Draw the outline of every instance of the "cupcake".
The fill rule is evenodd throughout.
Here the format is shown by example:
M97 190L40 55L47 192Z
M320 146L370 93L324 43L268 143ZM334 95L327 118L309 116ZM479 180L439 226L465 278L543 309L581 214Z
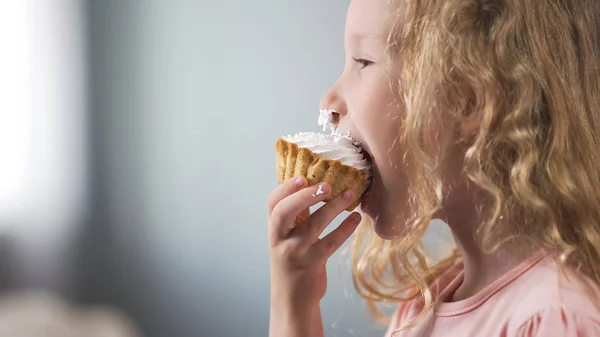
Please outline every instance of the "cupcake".
M346 209L351 212L359 205L362 196L370 184L372 167L369 157L361 147L359 142L350 137L350 133L340 133L333 123L333 110L322 110L319 119L319 124L323 126L324 130L330 130L332 134L326 134L310 132L304 132L282 137L276 143L276 162L277 178L280 183L293 177L303 176L307 178L310 185L316 185L324 182L329 184L332 189L331 196L327 198L325 202L332 200L347 190L354 190L357 199Z

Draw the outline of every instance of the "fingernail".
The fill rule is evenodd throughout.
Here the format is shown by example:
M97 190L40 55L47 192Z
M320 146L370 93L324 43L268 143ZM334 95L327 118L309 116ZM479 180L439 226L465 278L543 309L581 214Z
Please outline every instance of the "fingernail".
M304 177L298 177L295 181L294 183L296 187L303 187L305 185L305 181Z
M343 199L347 201L352 201L354 198L354 194L353 192L349 190L350 191L346 191L342 196Z

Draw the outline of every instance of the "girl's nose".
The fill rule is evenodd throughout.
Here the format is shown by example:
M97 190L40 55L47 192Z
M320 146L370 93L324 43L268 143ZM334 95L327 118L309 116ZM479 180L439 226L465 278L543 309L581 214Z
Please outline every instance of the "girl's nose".
M320 109L325 110L334 110L334 122L339 121L339 118L347 114L347 107L342 95L340 88L339 81L327 91L323 97L320 102Z

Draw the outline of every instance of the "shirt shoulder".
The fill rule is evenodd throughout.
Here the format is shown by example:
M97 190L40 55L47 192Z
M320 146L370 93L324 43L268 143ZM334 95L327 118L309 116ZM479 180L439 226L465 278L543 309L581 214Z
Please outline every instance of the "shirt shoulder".
M519 337L572 337L595 336L600 336L600 317L583 311L570 309L562 307L550 307L540 311L533 315L519 326L514 336Z
M561 268L553 258L546 258L507 287L503 294L507 303L513 303L509 320L507 325L512 332L509 336L527 337L532 336L600 336L600 307L600 287L589 279L576 272Z

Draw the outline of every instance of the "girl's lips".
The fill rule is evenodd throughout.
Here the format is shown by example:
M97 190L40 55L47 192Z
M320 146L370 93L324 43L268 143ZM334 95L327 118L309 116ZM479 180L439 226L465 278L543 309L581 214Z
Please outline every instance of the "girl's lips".
M367 161L371 166L371 168L369 173L369 177L372 181L373 176L374 164L373 158L369 152L365 149L363 148L361 153Z
M362 152L362 153L369 162L372 163L372 157L370 153L365 149L363 147Z
M367 150L363 148L362 153L366 160L370 163L371 167L370 169L368 178L370 182L369 186L367 188L361 197L361 205L364 205L366 210L366 200L370 194L371 193L371 189L373 185L374 176L375 172L374 171L375 169L373 160L371 155Z

